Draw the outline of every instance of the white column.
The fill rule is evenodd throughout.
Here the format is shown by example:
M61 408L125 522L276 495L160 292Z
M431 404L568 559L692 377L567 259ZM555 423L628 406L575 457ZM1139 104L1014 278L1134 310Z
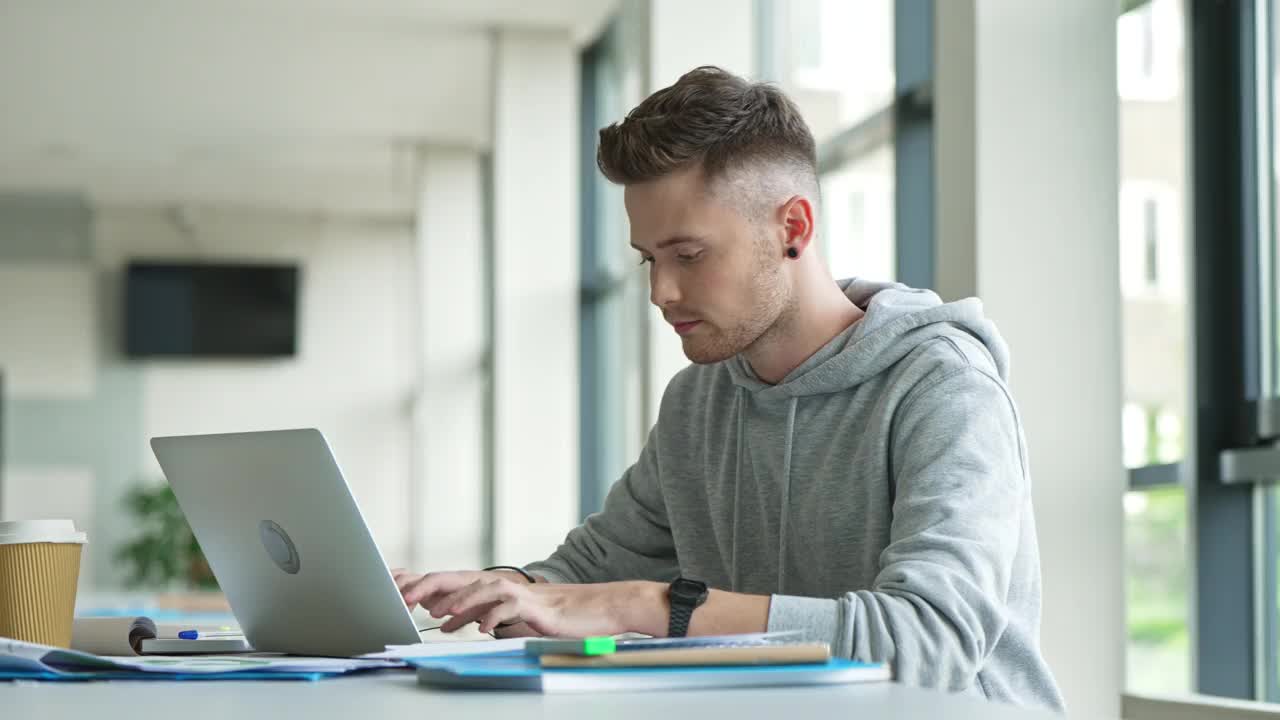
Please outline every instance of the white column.
M420 317L418 346L421 354L414 410L413 473L408 511L411 523L411 558L415 568L426 570L479 567L483 562L487 540L485 522L485 393L489 382L485 365L487 355L485 257L481 162L478 151L430 150L423 158L416 242L416 254Z
M568 33L514 30L497 33L494 133L495 325L495 559L512 565L546 557L576 523L579 496L578 397L579 284L578 179L578 54Z
M1126 480L1121 457L1121 303L1118 266L1118 141L1115 48L1116 4L1105 0L1048 3L1017 0L950 0L937 3L938 259L944 296L979 295L1012 348L1012 386L1028 436L1043 576L1042 646L1074 717L1119 717L1124 655L1122 495Z
M744 77L752 77L755 67L755 49L752 4L738 0L701 0L695 3L676 0L650 0L649 37L649 87L645 95L675 83L681 75L698 66L714 64ZM688 364L679 338L657 309L650 306L649 318L650 416L645 423L649 426L655 421L663 392L671 378Z

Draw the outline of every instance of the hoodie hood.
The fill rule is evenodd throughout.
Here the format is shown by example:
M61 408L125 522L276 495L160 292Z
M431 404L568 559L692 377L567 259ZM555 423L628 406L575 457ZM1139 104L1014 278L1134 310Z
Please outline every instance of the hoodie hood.
M959 329L973 336L986 348L1002 380L1007 381L1009 372L1009 352L994 323L985 317L982 302L974 297L944 304L932 290L911 288L899 283L881 282L853 278L837 281L848 299L865 312L863 317L819 350L776 385L770 385L759 380L741 354L725 362L735 385L749 392L762 401L832 393L850 389L883 372L920 345L953 329Z

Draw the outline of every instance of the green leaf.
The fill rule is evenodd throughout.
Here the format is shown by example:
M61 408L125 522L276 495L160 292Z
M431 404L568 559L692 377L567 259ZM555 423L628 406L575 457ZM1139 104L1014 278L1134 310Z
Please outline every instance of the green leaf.
M113 559L127 571L129 585L136 587L160 587L181 584L190 587L217 589L217 584L171 489L166 483L144 483L128 489L121 502L138 529L135 536L115 549Z

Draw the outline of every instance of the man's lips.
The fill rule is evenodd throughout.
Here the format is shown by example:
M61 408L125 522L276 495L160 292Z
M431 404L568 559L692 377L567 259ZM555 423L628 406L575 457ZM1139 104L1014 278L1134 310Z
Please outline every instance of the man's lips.
M672 321L671 323L678 334L684 335L690 332L702 322L698 320L692 320L688 321Z

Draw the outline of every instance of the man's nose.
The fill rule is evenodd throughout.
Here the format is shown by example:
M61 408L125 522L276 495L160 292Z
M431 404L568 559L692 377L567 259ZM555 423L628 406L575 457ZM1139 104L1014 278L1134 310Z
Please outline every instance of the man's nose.
M650 297L650 302L659 308L680 301L680 296L678 286L670 272L660 270L655 262L650 272L650 284L651 288Z

